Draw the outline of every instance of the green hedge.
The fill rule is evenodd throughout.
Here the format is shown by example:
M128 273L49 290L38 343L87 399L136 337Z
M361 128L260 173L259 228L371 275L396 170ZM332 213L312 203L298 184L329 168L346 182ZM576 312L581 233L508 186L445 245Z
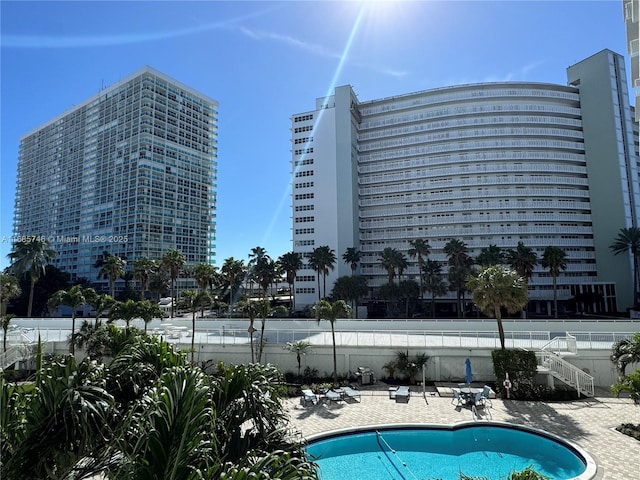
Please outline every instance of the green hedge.
M522 350L493 350L492 356L494 371L496 378L496 389L498 394L506 399L506 391L503 385L507 372L511 383L511 398L520 399L528 399L539 396L534 383L537 370L537 360L534 352Z

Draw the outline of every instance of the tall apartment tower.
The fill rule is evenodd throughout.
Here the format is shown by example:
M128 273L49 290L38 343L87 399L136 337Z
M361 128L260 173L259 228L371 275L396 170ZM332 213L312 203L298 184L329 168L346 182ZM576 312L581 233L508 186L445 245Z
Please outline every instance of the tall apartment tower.
M137 258L159 259L168 248L181 251L189 264L214 261L217 154L217 101L147 66L109 87L23 136L20 141L14 227L15 237L40 236L47 238L58 253L54 265L71 274L72 279L86 278L96 282L97 270L94 265L104 252L124 258L129 264Z
M607 313L633 306L632 258L624 255L614 256L609 247L620 228L637 225L640 205L637 146L638 134L628 96L628 88L623 57L606 49L568 68L568 85L526 82L488 83L454 86L360 102L350 86L336 87L334 95L317 99L315 109L292 116L292 205L294 250L306 256L319 246L330 246L338 261L326 277L327 291L318 291L316 272L307 264L298 273L295 286L296 306L308 305L329 294L336 278L351 274L351 267L341 259L347 248L356 247L363 255L357 273L367 278L371 299L376 300L379 288L389 280L379 261L382 250L388 246L404 253L409 263L402 276L419 282L417 259L409 257L410 240L425 239L431 246L430 258L448 269L444 245L454 238L464 242L473 258L490 245L513 250L520 241L535 251L540 259L546 246L560 247L567 253L567 268L558 279L558 297L564 308ZM553 280L548 271L538 264L529 284L530 312L550 315L553 302ZM449 292L437 300L441 311L456 314L455 293Z
M627 42L627 47L631 62L631 76L633 84L633 88L635 95L635 105L638 105L640 98L640 47L639 43L640 31L640 25L639 21L640 15L640 0L623 0L623 9L626 26ZM640 109L636 109L636 121L640 121Z

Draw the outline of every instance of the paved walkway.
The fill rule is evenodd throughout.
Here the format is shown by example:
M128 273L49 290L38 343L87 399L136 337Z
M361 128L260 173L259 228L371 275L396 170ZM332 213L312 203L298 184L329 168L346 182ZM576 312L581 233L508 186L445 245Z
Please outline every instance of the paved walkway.
M493 399L491 413L493 420L510 422L530 426L559 435L577 444L588 452L598 465L598 472L595 478L599 480L638 480L640 476L640 442L613 429L623 423L640 423L640 409L629 399L601 396L592 399L569 402L528 402ZM287 400L286 405L293 428L299 430L303 437L322 432L350 427L394 423L413 423L446 424L473 420L471 410L451 405L451 398L428 395L426 403L420 387L412 387L412 395L409 403L397 403L389 398L386 391L362 391L362 403L341 402L328 405L322 404L306 407L300 406L298 398Z

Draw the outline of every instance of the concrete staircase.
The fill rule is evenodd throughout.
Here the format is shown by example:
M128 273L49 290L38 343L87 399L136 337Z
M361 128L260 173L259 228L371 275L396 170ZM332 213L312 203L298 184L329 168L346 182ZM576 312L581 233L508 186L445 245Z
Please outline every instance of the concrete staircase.
M535 353L538 365L537 369L539 373L550 375L575 389L577 393L589 397L593 397L595 393L593 377L579 368L567 361L564 357L577 356L577 350L576 338L567 333L567 336L556 337Z

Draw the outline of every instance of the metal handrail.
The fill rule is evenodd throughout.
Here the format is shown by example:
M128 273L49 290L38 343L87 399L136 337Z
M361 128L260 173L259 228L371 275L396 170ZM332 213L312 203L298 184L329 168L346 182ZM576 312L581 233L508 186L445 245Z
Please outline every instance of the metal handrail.
M577 354L577 346L576 337L572 335L567 332L566 336L561 336L555 337L540 349L544 351L555 352L565 351L573 354Z
M565 382L570 385L576 388L578 394L582 393L587 396L593 397L595 393L594 384L594 377L572 364L566 361L553 352L540 350L535 352L536 357L539 365L547 368Z

